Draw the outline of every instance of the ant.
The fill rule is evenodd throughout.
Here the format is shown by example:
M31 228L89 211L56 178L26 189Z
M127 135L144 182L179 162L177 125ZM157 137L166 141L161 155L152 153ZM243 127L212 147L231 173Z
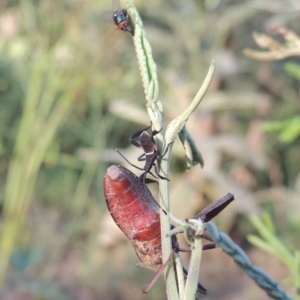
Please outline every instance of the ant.
M140 175L140 180L144 183L150 183L155 181L146 178L147 173L150 173L153 177L162 179L170 181L165 177L161 176L158 171L155 161L164 157L168 150L170 143L160 155L154 140L154 136L161 132L162 128L159 131L155 130L150 134L146 131L152 126L152 122L151 125L143 129L137 131L130 136L130 143L135 146L143 150L145 152L140 156L138 157L138 161L145 161L145 164L143 168L141 168L129 162L125 156L117 149L115 149L130 165L145 172ZM151 169L154 165L156 176L151 171ZM139 142L134 139L139 138Z

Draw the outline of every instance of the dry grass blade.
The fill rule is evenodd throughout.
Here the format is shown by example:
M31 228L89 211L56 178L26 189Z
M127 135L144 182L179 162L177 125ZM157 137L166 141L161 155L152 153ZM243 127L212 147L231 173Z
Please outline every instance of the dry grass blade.
M253 37L258 46L264 49L268 49L268 51L258 51L250 49L245 49L244 52L245 55L253 59L264 61L278 60L294 56L300 56L300 40L299 36L292 31L280 26L274 26L270 29L282 35L286 42L286 43L282 44L277 41L270 36L266 34L253 33Z

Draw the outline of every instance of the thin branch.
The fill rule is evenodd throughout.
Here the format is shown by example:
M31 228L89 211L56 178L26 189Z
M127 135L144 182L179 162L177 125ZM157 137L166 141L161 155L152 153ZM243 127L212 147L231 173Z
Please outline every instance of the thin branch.
M265 290L270 297L274 299L288 300L292 300L291 296L286 293L278 283L265 272L265 271L258 267L253 265L248 257L244 251L229 238L225 233L219 232L217 226L212 222L206 223L207 230L211 235L215 243L226 253L233 258L235 262L239 265L246 274L256 282L258 286Z

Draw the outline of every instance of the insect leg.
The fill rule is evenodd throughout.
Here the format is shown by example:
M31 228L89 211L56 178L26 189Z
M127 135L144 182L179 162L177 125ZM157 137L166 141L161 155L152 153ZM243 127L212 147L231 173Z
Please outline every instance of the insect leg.
M207 289L204 287L198 282L197 292L199 293L206 294L207 294ZM186 269L184 268L183 267L183 271L185 279L187 278L188 273Z
M158 184L159 183L155 180L149 178L145 178L145 183L148 184L154 183Z
M138 148L142 149L142 147L140 143L132 139L130 139L130 143Z
M137 160L140 161L145 161L146 159L147 158L143 156L147 156L146 155L144 152L141 156L139 156Z
M143 293L147 294L152 287L155 283L159 277L163 272L169 264L171 261L173 257L173 252L171 252L168 258L165 263L161 265L161 267L157 270L155 274L150 281L146 284L142 290Z
M206 244L202 246L202 250L208 250L217 248L217 245L214 243L210 243ZM191 247L187 248L183 248L179 247L180 248L175 248L175 251L180 252L190 252L192 251Z
M170 143L169 143L163 152L160 156L160 158L163 158L167 152L169 148L170 145L174 143L172 142Z
M163 128L162 127L159 131L155 130L152 132L152 137L153 137L162 131Z
M193 235L195 238L203 238L209 241L213 242L213 240L210 236L205 233L198 235L197 234Z
M151 125L143 129L137 131L130 136L130 141L132 144L132 140L133 140L138 137L143 133L141 132L147 131L150 127L151 129L152 123Z
M169 179L165 177L160 175L158 171L157 166L154 162L153 164L155 171L155 172L160 179L165 179L163 180L171 181Z
M147 183L145 182L149 179L146 178L147 173L150 173L153 177L158 178L158 177L154 175L151 171L149 171L142 173L139 177L139 179L145 184Z
M144 171L145 170L131 163L120 151L116 148L113 149L116 150L123 159L132 166L140 170Z

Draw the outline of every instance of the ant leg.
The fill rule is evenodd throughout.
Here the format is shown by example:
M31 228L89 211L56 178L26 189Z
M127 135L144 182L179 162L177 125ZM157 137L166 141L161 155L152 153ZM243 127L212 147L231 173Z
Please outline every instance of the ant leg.
M163 180L171 181L169 179L165 177L160 175L158 171L157 166L155 163L153 163L155 171L155 172L160 179L165 179Z
M207 294L207 289L204 287L198 282L197 291L198 292L203 294ZM186 269L184 268L183 267L183 271L185 279L187 278L188 273Z
M146 173L145 171L145 174L149 173L150 174L154 177L157 178L158 178L158 177L154 175L151 171L147 171Z
M163 152L160 156L160 158L163 158L167 152L169 148L170 145L174 143L172 142L170 143L169 143Z
M165 180L170 181L168 178L164 177L159 174L158 173L158 177L161 179Z
M203 238L211 242L214 242L212 238L208 235L205 233L198 235L194 235L195 238Z
M175 247L174 250L177 252L191 252L192 251L190 247L188 248Z
M150 178L145 178L145 183L148 184L154 183L158 184L159 183L155 180L149 179Z
M120 151L116 148L113 149L118 152L119 156L120 154L122 158L128 163L132 166L140 170L144 171L145 170L131 163Z
M190 252L192 251L191 247L187 248L182 248L178 246L180 245L176 245L174 246L173 247L174 251L177 252ZM214 249L218 247L216 244L217 243L207 243L202 246L202 250L205 250ZM205 237L200 236L203 238Z
M141 145L141 144L136 141L132 139L130 139L130 143L138 148L143 149Z
M139 179L145 184L147 183L145 182L149 179L147 178L146 177L147 173L150 173L153 177L158 178L158 177L154 175L151 171L147 171L145 172L139 176Z
M168 258L165 262L166 263L162 264L156 272L152 279L146 284L142 290L143 293L147 294L151 288L157 280L161 274L163 274L164 271L167 267L173 258L173 252L171 252Z
M144 169L146 173L150 173L151 168L152 168L154 164L155 166L155 161L157 158L157 154L156 152L152 154L148 154L148 156L145 152L145 162L146 160L144 167Z
M163 128L162 127L159 131L155 130L152 132L152 137L153 137L162 131Z
M147 158L143 156L147 156L146 155L144 152L141 156L139 156L137 160L140 161L145 161L146 159Z
M141 132L147 131L150 127L151 129L152 124L151 122L151 125L143 129L137 131L133 133L130 137L130 142L141 135L143 133Z

